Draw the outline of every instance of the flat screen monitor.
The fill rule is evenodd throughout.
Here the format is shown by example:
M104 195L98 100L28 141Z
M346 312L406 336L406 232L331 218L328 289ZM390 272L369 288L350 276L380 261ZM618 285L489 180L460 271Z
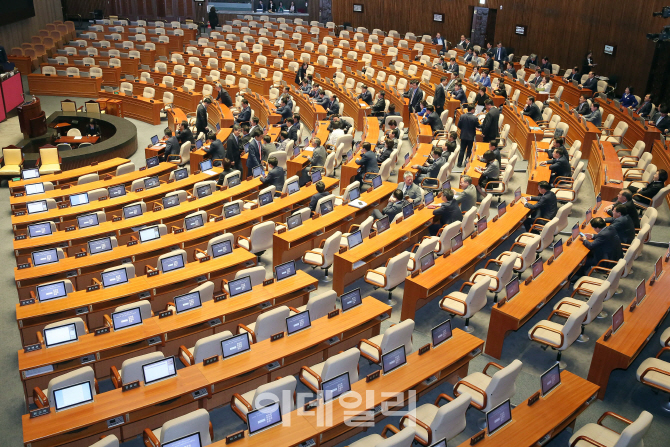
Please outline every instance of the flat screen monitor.
M175 181L178 181L188 177L188 172L186 168L181 168L176 170L172 172L174 172L174 177Z
M77 216L78 229L82 229L99 225L99 222L97 213L88 214Z
M458 234L451 239L451 251L452 253L456 251L462 247L463 245L462 232L459 232Z
M313 171L311 175L312 179L312 183L315 183L321 180L321 171Z
M573 241L577 239L579 237L580 231L579 225L577 222L572 228L571 233L571 237Z
M489 436L511 421L511 407L510 400L508 399L491 410L486 413L486 419L487 431Z
M477 222L477 233L480 234L487 229L487 221L486 216L482 216Z
M390 223L388 215L384 215L381 219L377 220L376 224L376 228L377 234L381 234L382 233L390 228Z
M174 298L175 309L177 314L197 308L202 306L202 304L199 290L194 292L193 292L178 296Z
M142 365L143 376L145 385L148 385L177 375L174 358L171 356L148 364Z
M382 370L384 375L389 374L389 373L406 364L406 359L405 345L400 346L382 355Z
M124 186L125 185L117 185L108 188L108 194L110 198L114 198L119 197L126 195L126 190Z
M348 199L350 202L355 200L359 199L360 195L360 192L358 188L354 188L349 191L349 194Z
M514 194L514 198L515 202L519 200L521 197L521 188L519 187L515 190Z
M375 189L379 188L382 184L382 178L380 174L372 179L372 188Z
M451 182L448 180L442 184L442 191L448 190L451 189Z
M146 161L146 166L147 168L151 168L159 165L159 158L156 156L145 159L147 160Z
M77 406L91 402L94 400L90 381L87 381L57 389L53 391L54 404L56 411L60 411Z
M202 447L200 432L196 432L174 440L169 442L165 442L160 445L163 447Z
M21 172L21 178L24 180L32 179L41 177L40 176L39 171L40 170L36 168L33 168L29 169L23 169Z
M203 141L201 139L197 139L195 143L195 148L196 150L201 149L203 145Z
M37 251L31 253L32 263L34 267L58 262L58 252L56 248Z
M159 139L158 135L155 135L151 137L151 144L154 145L158 144L159 140ZM148 160L150 159L147 159L147 166L148 164ZM150 157L153 158L158 158L156 157Z
M293 260L279 265L275 267L275 276L277 281L280 281L288 277L292 276L296 274L295 262Z
M636 301L637 305L638 305L643 301L646 296L646 284L645 280L642 280L638 285L636 288Z
M553 248L553 252L554 260L555 260L562 254L563 250L563 242L561 238L554 243Z
M447 320L431 329L432 344L434 348L450 338L451 338L452 334L451 320Z
M109 251L113 250L112 249L112 245L110 237L104 237L106 238L95 239L88 242L88 251L91 255Z
M291 195L299 191L299 186L298 181L293 181L287 185L287 191L288 195Z
M29 225L28 226L28 234L30 238L38 237L42 236L51 235L52 233L52 228L50 222L45 222Z
M290 230L299 226L302 225L302 221L301 214L294 214L287 219L287 226L289 230Z
M148 178L144 179L144 186L145 190L155 188L160 186L160 181L158 177L159 176L153 176Z
M279 402L275 402L268 405L249 412L247 415L249 434L251 436L282 423L282 416Z
M70 205L74 207L75 206L83 205L89 203L88 193L79 193L81 194L77 194L71 195L69 197Z
M349 249L353 249L355 247L359 245L363 242L362 234L360 230L357 231L347 236L347 240L349 248Z
M402 208L403 218L406 219L410 217L414 214L414 209L412 204L410 203L409 203Z
M340 296L341 304L342 308L342 312L345 312L349 310L362 304L362 299L360 289L361 288L357 288Z
M433 266L434 266L434 253L432 250L431 252L421 257L420 262L420 267L422 272L424 272Z
M345 372L329 380L323 382L321 387L323 395L324 403L326 403L337 398L351 390L350 378L348 372Z
M78 340L78 337L75 323L71 323L60 326L44 329L43 334L44 341L47 348L67 343L73 342Z
M114 331L116 331L138 325L142 325L142 318L141 314L140 307L134 307L134 308L122 311L112 313L111 315L113 326Z
M161 259L161 265L163 273L165 273L179 269L184 268L185 264L184 263L183 254L178 254L165 258Z
M499 218L503 216L506 212L506 203L507 202L503 201L498 205L497 210L498 208L498 216Z
M298 157L301 151L301 147L299 146L295 146L293 150L293 155L294 157ZM307 146L307 145L309 141L309 137L306 137L304 141L303 142L303 146Z
M660 277L663 272L663 256L660 256L655 264L654 271L654 278L656 281Z
M347 153L347 163L349 163L353 158L353 151L351 150L350 149Z
M162 198L162 204L164 209L170 208L176 206L180 204L180 200L178 194L177 196L176 194L171 196L165 197Z
M446 438L444 438L435 443L428 447L447 447L447 443Z
M287 316L286 321L287 333L289 336L293 334L308 328L311 326L309 311L304 311L288 317Z
M125 219L129 219L135 217L141 216L143 213L142 206L138 203L139 204L134 204L123 207L123 214Z
M404 159L403 166L406 166L409 161L410 157L410 153L406 153Z
M587 226L590 222L592 218L592 210L590 207L585 213L585 223Z
M257 178L261 176L263 173L263 168L260 166L255 166L252 171L252 174L253 178Z
M202 227L204 224L202 214L198 214L193 216L187 217L184 220L184 226L187 232L188 231L197 228Z
M240 206L239 202L234 202L234 203L226 205L223 206L223 213L226 219L234 217L241 214Z
M46 200L43 200L39 201L27 202L26 206L28 214L33 214L40 213L48 211L48 207L47 202Z
M512 280L507 283L505 287L506 293L506 297L507 301L511 300L513 298L518 294L520 290L520 286L519 279L518 277L514 277Z
M152 226L147 228L141 229L139 232L139 238L142 243L158 239L161 237L160 233L159 228L156 224L156 226Z
M543 271L543 260L540 258L533 262L532 267L532 273L533 279L536 279Z
M433 203L434 199L434 195L432 191L429 191L424 197L424 204L427 206Z
M123 284L128 282L127 272L125 266L111 271L101 273L103 287L107 288Z
M229 293L231 298L251 291L252 289L251 276L244 276L244 277L229 281L228 284Z
M599 193L596 198L596 209L597 211L600 207L602 203L602 197L600 193Z
M260 194L259 193L258 201L259 207L262 206L269 204L273 202L273 195L272 191L267 191L267 192Z
M200 198L206 197L211 195L212 191L211 184L205 184L207 185L202 185L197 188L196 193L197 197Z
M53 282L55 283L44 284L36 287L37 297L38 301L41 302L47 301L60 298L67 296L67 293L64 281Z
M333 211L333 201L334 200L330 199L321 203L320 209L321 215L325 215Z
M36 183L32 184L25 185L25 189L26 195L31 195L40 194L45 192L44 185L43 183Z
M223 359L226 359L250 350L249 340L249 336L246 332L226 339L221 342L222 348L222 355Z
M614 313L612 316L612 333L616 333L619 328L623 325L624 321L624 310L623 306L620 306Z
M543 397L545 396L559 385L561 384L560 372L560 368L559 363L557 363L550 368L541 375L541 392Z
M227 183L228 187L231 188L240 184L240 177L239 175L235 175L228 178Z
M210 159L204 161L199 163L200 171L203 172L204 172L212 169L213 165L212 160Z
M212 257L217 258L221 256L226 255L232 252L232 244L230 240L226 240L212 245Z

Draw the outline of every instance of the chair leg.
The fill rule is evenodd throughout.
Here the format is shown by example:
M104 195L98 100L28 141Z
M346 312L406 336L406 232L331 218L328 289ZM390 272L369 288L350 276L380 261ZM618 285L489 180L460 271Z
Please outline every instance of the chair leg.
M332 281L331 277L328 276L328 272L329 268L328 266L325 270L325 275L322 281L328 283L332 282Z
M556 360L559 365L559 367L561 370L565 370L567 367L567 363L563 361L561 361L562 353L563 352L559 350L557 356L557 360Z
M662 405L661 404L661 409L667 412L670 412L670 401L665 401L667 402Z
M469 318L466 318L465 321L463 331L467 333L471 333L474 332L474 328L473 330L469 325Z
M496 303L498 302L498 294L497 291L494 295L494 299L493 302Z
M587 342L591 339L586 335L584 334L585 326L586 325L582 325L581 327L581 331L580 335L576 340L576 341L582 343Z

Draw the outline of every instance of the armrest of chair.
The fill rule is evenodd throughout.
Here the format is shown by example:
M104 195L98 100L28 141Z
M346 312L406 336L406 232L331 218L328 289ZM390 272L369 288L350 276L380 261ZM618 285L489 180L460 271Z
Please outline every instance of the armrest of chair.
M352 224L349 228L348 233L354 233L356 229L360 228L360 225L358 224Z
M380 361L382 356L382 354L381 347L378 346L366 339L361 339L358 344L359 351L362 344L366 344L377 351L378 353L378 359L374 359L372 358L362 351L361 350L361 355L372 362L376 363Z
M554 315L558 315L558 316L566 319L570 317L570 314L564 311L558 310L552 310L552 311L548 317L547 316L547 320L551 320L551 319Z
M582 436L577 437L570 446L571 447L575 447L578 442L583 441L597 447L608 447L584 435L580 435Z
M500 281L498 277L493 275L488 274L479 272L475 272L473 280L477 278L477 276L486 276L492 278L490 279L495 279L496 283L495 287L492 289L489 284L489 290L494 290L498 289L500 285L499 281Z
M239 394L238 393L234 393L232 397L230 402L231 408L235 408L235 403L234 405L235 400L239 401L240 403L246 407L249 412L250 412L254 409L253 408L250 403Z
M441 393L436 399L434 404L435 406L439 406L439 402L444 399L450 402L454 400L455 399L451 397L444 393Z
M452 296L448 294L440 301L440 308L450 313L453 313L460 316L463 316L467 314L467 306L468 308L466 301ZM443 307L442 306L442 301L447 298L460 303L464 305L464 310L463 312L459 312L455 311L452 309L447 309Z
M47 397L44 393L39 387L35 387L33 390L33 398L34 402L38 408L44 408L49 406L48 398Z
M182 158L180 155L172 154L173 155L169 155L167 161L173 163L177 160L176 164L181 164L182 162Z
M387 424L384 428L381 434L381 435L383 438L387 438L387 433L388 431L392 431L395 434L399 433L400 430L394 426L390 424Z
M318 252L311 250L307 250L303 256L303 261L304 263L305 255L309 253L318 256L321 258L321 265L325 264L325 259L323 253Z
M160 447L160 444L161 445L159 441L150 429L146 428L143 432L143 439L145 447Z
M500 261L496 259L489 259L486 263L484 267L484 268L488 268L489 264L494 263L498 265L499 266L498 268L502 265L502 261Z
M655 357L658 358L665 352L666 352L670 351L670 347L666 347L668 346L664 347L657 353Z
M638 193L635 193L633 196L633 200L636 196L642 198L651 202L654 199L645 196Z
M114 386L117 389L121 387L123 385L121 376L116 366L112 365L110 368L110 376Z
M608 417L610 417L618 420L628 425L632 424L633 422L613 412L609 411L607 411L601 416L597 422L597 424L612 431L616 433L619 433L610 428L603 425L603 421Z
M400 419L399 426L404 429L404 420L408 419L425 430L426 430L427 434L427 443L429 446L432 442L432 431L430 427L422 421L419 420L414 416L410 414L406 414Z
M239 244L239 240L242 239L246 240L248 242L249 246L249 251L252 251L252 247L250 238L247 237L242 235L238 235L237 238L237 240L235 244L236 247L242 248Z
M580 288L575 288L570 296L570 297L574 297L577 294L584 296L591 296L593 292L594 291L592 291L588 289L579 287Z
M300 377L302 377L305 373L309 374L315 378L313 379L316 379L318 385L316 389L310 384L305 381L303 381L303 385L304 384L314 392L316 393L321 387L322 379L320 375L315 372L310 368L307 366L302 366L300 370Z
M568 187L573 185L575 180L571 177L559 176L561 177L556 177L554 181L554 186L563 189L567 189L562 186L564 185L568 186Z
M183 345L182 344L179 348L179 355L178 353L179 358L185 366L195 365L195 361L192 353Z
M544 344L548 345L554 348L557 348L563 345L564 338L564 334L559 330L543 325L539 324L534 327L529 335L532 340ZM560 343L556 344L550 343L543 340L536 339L533 334L539 329L541 329L558 334L560 337Z
M207 252L202 250L198 248L195 248L194 251L194 258L196 258L196 255L199 253L203 255L203 256L207 256Z
M242 323L239 323L238 326L238 335L240 332L241 334L240 329L244 329L245 331L251 335L252 339L252 343L256 343L256 335L254 331L249 328L249 327Z
M462 393L458 392L458 388L461 384L466 386L472 390L477 392L481 394L483 398L483 402L481 406L473 401L469 404L480 410L486 407L487 403L487 395L485 391L472 384L468 382L463 379L458 382L454 385L453 390L454 396L458 397Z
M485 367L483 370L483 374L488 375L486 376L493 377L489 375L487 373L488 368L492 366L493 366L499 369L500 370L504 369L504 367L494 362L489 362Z
M485 191L489 192L490 190L492 193L492 185L501 184L503 188L502 194L506 192L506 184L503 182L499 180L492 180L488 182L485 187Z

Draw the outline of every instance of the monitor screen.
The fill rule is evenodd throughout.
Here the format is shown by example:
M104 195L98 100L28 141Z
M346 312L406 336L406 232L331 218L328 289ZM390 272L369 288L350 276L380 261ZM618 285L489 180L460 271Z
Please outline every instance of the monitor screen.
M33 184L29 184L25 186L26 195L31 195L40 194L45 192L44 185L43 183L35 183Z
M573 241L577 239L579 237L580 231L579 225L577 222L572 228L571 232L571 236Z
M176 255L161 259L161 264L163 273L166 273L175 270L179 269L184 268L184 260L182 254L178 254Z
M297 214L290 216L287 220L287 226L289 230L290 230L301 225L302 225L302 221L301 214Z
M502 201L499 205L498 203L498 216L499 218L503 216L505 214L506 210L506 201Z
M124 218L127 219L139 216L141 216L143 213L142 207L140 203L136 204L130 205L123 207L123 210Z
M260 166L255 166L253 169L252 174L253 178L257 178L261 176L263 173L263 168Z
M353 308L362 304L362 299L361 295L360 288L357 288L340 296L341 304L342 308L342 312L345 312Z
M65 325L44 329L43 334L44 341L47 348L66 343L77 341L78 337L75 323L71 323Z
M287 191L288 195L291 195L299 191L299 185L298 181L293 181L287 185Z
M160 181L158 177L159 176L155 176L144 179L144 186L145 190L151 189L160 186Z
M50 249L33 252L31 254L32 259L32 263L34 267L52 263L55 263L59 261L58 256L58 252L56 248L52 248L54 249Z
M296 274L295 262L293 260L282 264L275 267L275 276L277 281L279 281Z
M447 442L445 438L444 438L439 441L435 443L428 447L447 447Z
M592 211L590 207L585 213L585 223L587 226L590 222L592 218Z
M322 175L320 170L318 170L311 173L311 179L312 183L315 183L321 180L322 179Z
M295 146L293 150L293 156L295 157L299 156L300 152L300 146ZM303 146L307 146L307 145L309 141L309 137L306 137L304 141L303 142Z
M322 388L324 403L328 402L335 399L345 393L351 391L350 377L348 372L345 372L329 380L322 382Z
M636 288L636 300L638 306L646 296L646 284L645 280L642 280L638 285Z
M177 314L197 308L202 305L199 291L193 292L178 296L174 298L175 309Z
M518 277L514 277L512 280L507 283L505 287L506 293L506 298L508 302L510 300L518 294L520 290L520 286L519 279Z
M134 307L134 308L122 311L112 313L111 316L114 330L116 331L130 327L142 324L142 318L141 314L140 307Z
M599 208L602 202L602 198L601 193L599 193L596 198L596 209L600 209Z
M88 242L88 251L90 255L97 254L103 252L111 251L112 247L111 238L108 237L104 238L96 239Z
M117 185L108 188L108 193L110 198L114 198L126 195L126 190L124 186L125 185Z
M431 252L421 257L420 262L421 271L424 272L433 266L434 266L434 253L432 250Z
M382 184L382 177L379 175L372 179L372 188L375 189L379 188Z
M159 158L156 156L145 159L147 160L146 161L146 166L147 168L151 168L159 165ZM153 143L153 139L152 137L152 141Z
M487 429L489 435L493 434L496 431L506 424L511 420L511 407L509 399L504 402L500 404L496 407L486 413L486 417Z
M334 210L333 209L333 201L334 200L330 199L321 203L320 209L321 215L324 215L329 213Z
M406 364L406 357L405 346L401 344L401 346L390 351L382 355L382 366L383 374L385 375L398 368Z
M434 199L434 195L432 191L430 191L424 195L424 204L427 206L433 203Z
M456 251L462 247L463 245L462 232L459 232L458 234L451 239L451 251L452 253Z
M230 240L226 240L212 245L212 257L215 258L228 254L232 252L232 244Z
M258 200L259 206L263 206L273 202L273 195L272 191L268 191L259 195Z
M211 159L209 159L202 162L201 161L199 165L200 167L200 171L203 172L210 170L213 166L213 163Z
M541 375L541 392L543 397L547 395L551 391L561 383L560 374L560 368L559 363L557 363Z
M449 179L442 184L442 191L446 190L451 189L451 184Z
M173 170L175 182L176 181L178 181L188 177L188 170L185 168L181 168L174 171Z
M70 205L74 207L75 206L77 206L90 203L89 202L88 195L87 193L79 193L81 194L70 195L69 197Z
M351 161L353 158L353 151L351 150L350 149L347 153L347 163Z
M403 218L406 219L412 216L414 213L413 205L410 203L409 203L402 208Z
M49 235L53 234L52 233L52 228L50 222L45 222L29 225L28 226L28 234L31 238Z
M624 310L623 306L620 306L615 312L612 316L612 332L615 333L621 326L624 322Z
M303 311L287 318L286 319L286 324L288 336L298 332L308 328L311 326L309 311Z
M184 220L184 226L187 231L190 230L200 227L204 225L202 214L198 214L193 216L187 217Z
M201 149L203 145L203 141L201 139L197 139L199 140L196 140L195 145L196 150ZM207 162L202 162L205 163Z
M139 230L139 238L142 243L158 239L161 237L160 232L158 226L153 226L146 228Z
M354 188L349 191L349 195L348 200L351 201L357 200L360 196L360 192L358 188Z
M533 279L536 279L543 271L543 260L540 258L533 262L532 267L532 273Z
M248 413L247 415L249 434L251 436L272 427L282 423L282 416L279 402L275 402L263 407L259 408Z
M21 176L23 180L26 180L40 177L39 170L40 169L35 168L33 169L25 169L21 171Z
M226 359L236 355L250 350L249 340L249 336L246 332L226 339L221 342L222 348L222 353L223 359Z
M359 245L363 242L362 234L360 230L350 234L347 238L349 249L353 249L355 247Z
M408 152L409 153L405 154L403 165L404 166L406 166L410 158L410 153Z
M77 216L78 228L81 229L100 225L99 222L97 213L88 214Z
M169 442L165 442L161 443L162 447L202 447L200 432L196 432L174 440Z
M158 144L159 140L159 137L156 135L155 135L151 137L151 144L154 145ZM147 166L149 165L148 160L155 158L158 158L156 157L152 157L149 159L147 159Z
M431 330L431 334L433 347L436 347L445 341L452 337L452 333L451 320L446 320L446 321L438 325Z
M46 212L48 209L47 201L46 200L42 200L40 201L28 202L26 205L27 210L28 214L32 214Z
M241 212L239 202L236 202L231 204L225 205L223 207L223 213L226 219L234 217L241 214Z
M67 296L67 292L66 290L64 281L61 281L42 285L36 287L38 301L42 302Z
M170 208L176 206L180 204L180 200L178 194L177 196L176 194L171 196L165 197L162 198L162 204L164 209Z
M251 276L244 276L246 277L239 278L228 282L228 287L231 298L250 291L252 290Z
M477 233L480 234L485 230L487 229L487 221L486 216L482 216L477 222Z
M103 287L107 288L123 284L128 282L127 272L125 267L123 267L110 271L101 273L101 276Z
M521 188L519 187L515 190L514 195L514 200L517 201L521 198Z
M93 401L93 395L90 381L87 381L59 389L53 390L54 405L57 411L63 410Z
M217 134L221 129L221 127L220 123L216 123L216 130Z
M147 385L171 377L176 376L176 369L174 359L174 357L169 357L150 363L142 365L142 369L144 380L144 384Z
M390 228L390 224L388 215L384 215L381 219L377 220L376 224L376 228L377 234L381 234L382 233Z
M237 174L232 176L227 180L227 184L229 188L231 188L240 184L240 178L239 174Z
M553 252L554 260L555 260L560 256L563 251L563 244L562 239L560 239L554 243L553 248Z
M199 186L197 189L196 194L198 198L202 198L208 196L212 194L211 184L207 184L205 185Z
M661 276L663 269L663 259L662 261L663 256L660 256L657 261L655 265L654 272L654 279L656 280Z

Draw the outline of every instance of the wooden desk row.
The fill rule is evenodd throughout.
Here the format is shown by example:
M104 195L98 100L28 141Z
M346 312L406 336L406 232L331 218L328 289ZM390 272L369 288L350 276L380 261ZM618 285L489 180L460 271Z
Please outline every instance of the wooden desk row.
M68 96L97 98L102 85L102 78L84 78L77 76L72 77L66 76L52 76L41 74L31 74L27 75L30 93L35 96L45 95L58 96Z
M116 58L120 61L121 73L123 75L131 75L137 77L139 76L139 69L140 63L139 59L135 59L128 57ZM68 60L68 65L74 66L76 61L83 60L84 57L89 57L91 56L77 55L57 55L60 57L66 57ZM109 61L114 57L104 56L92 56L95 61L95 66L101 66L101 62L106 62L109 66ZM99 49L100 51L104 51L104 49ZM86 67L84 67L84 71L86 71ZM124 54L128 53L122 52Z
M77 68L82 71L86 71L92 68L100 68L102 71L102 81L104 85L111 86L120 86L121 67L105 67L97 66L66 65L54 64L46 63L42 63L39 67L51 66L59 70L67 70L67 68Z
M360 166L355 162L356 158L356 154L361 150L354 149L354 156L349 162L343 161L340 167L340 186L342 192L354 181ZM363 133L360 141L370 143L374 149L380 137L379 121L377 117L366 117L362 131Z
M104 90L99 90L96 95L98 97L121 100L123 104L124 117L136 119L154 125L160 125L160 111L165 108L162 100L150 99L144 97L140 94L131 96L119 91L110 93Z

